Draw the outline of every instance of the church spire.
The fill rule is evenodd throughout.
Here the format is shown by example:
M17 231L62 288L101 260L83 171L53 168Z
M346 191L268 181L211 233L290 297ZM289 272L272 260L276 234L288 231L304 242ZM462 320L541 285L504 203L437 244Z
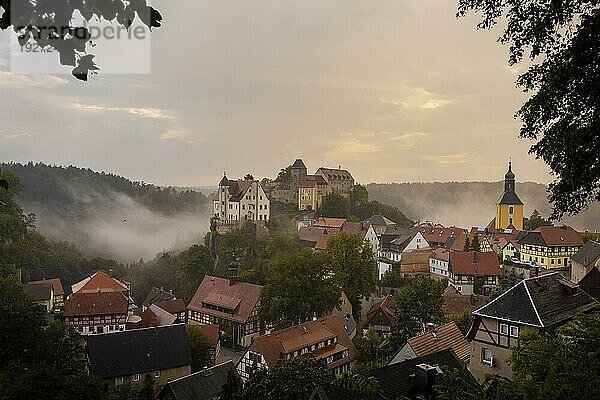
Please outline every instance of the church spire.
M515 175L512 171L512 161L510 157L509 159L508 170L506 174L505 175L505 192L508 191L515 191Z

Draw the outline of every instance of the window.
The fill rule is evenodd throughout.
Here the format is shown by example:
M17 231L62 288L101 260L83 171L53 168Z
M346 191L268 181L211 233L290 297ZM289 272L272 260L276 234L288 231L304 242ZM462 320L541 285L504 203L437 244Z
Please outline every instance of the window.
M158 370L154 372L154 376L155 378L159 378L161 374L161 372L162 371Z
M481 356L481 362L487 364L491 366L493 365L493 357L491 349L483 347L482 349Z
M518 337L519 335L519 327L515 326L511 326L510 329L510 336L513 337Z
M140 375L138 374L134 374L132 378L133 382L139 382L140 379Z
M509 331L508 326L507 324L500 324L500 333L504 335L508 335Z
M119 385L123 384L123 377L116 377L115 380L115 385Z
M513 206L510 206L509 209L509 214L514 214L514 210Z

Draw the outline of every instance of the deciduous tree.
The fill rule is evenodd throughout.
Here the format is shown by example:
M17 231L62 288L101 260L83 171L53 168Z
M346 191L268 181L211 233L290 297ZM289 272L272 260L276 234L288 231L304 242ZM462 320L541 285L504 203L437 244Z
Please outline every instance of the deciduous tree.
M444 315L442 310L444 285L441 281L433 280L426 276L414 278L409 285L400 289L394 296L395 319L392 328L391 340L396 348L400 348L408 339L422 333L428 323L439 324L444 321Z
M336 307L341 295L341 288L334 281L332 277L331 259L327 253L314 253L307 248L293 255L270 263L268 283L261 293L260 310L261 319L272 325L277 330L311 320L315 317L321 317Z
M377 266L371 245L365 240L361 239L358 235L342 232L329 238L326 253L331 256L335 282L336 280L348 297L353 307L353 312L356 318L360 313L360 299L371 295L376 288L377 278Z

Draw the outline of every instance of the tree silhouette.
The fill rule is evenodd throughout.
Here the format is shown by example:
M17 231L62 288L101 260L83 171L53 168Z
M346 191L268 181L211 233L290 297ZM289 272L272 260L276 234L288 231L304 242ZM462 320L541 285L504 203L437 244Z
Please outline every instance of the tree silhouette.
M19 45L23 46L28 43L35 43L41 48L51 47L59 53L59 64L73 67L72 72L73 76L82 81L87 81L89 73L97 73L99 68L94 61L94 55L87 52L88 45L92 47L91 34L88 28L74 23L73 14L78 11L87 23L93 20L115 22L128 30L137 18L150 29L161 26L162 18L160 12L148 5L147 0L62 0L44 1L20 0L16 7L17 2L9 0L0 0L0 30L6 30L12 28L16 34Z
M470 11L480 11L484 18L477 26L482 29L490 29L503 19L508 23L499 39L501 43L510 45L509 64L513 65L520 62L527 55L531 62L529 69L517 78L517 84L526 92L533 92L532 96L515 115L523 121L519 137L538 141L530 148L530 152L547 163L556 177L549 187L550 199L554 207L551 219L559 219L565 214L573 215L586 208L591 201L600 200L600 163L598 157L600 153L600 108L598 102L600 95L600 3L596 0L552 1L526 0L459 0L457 16L464 16Z

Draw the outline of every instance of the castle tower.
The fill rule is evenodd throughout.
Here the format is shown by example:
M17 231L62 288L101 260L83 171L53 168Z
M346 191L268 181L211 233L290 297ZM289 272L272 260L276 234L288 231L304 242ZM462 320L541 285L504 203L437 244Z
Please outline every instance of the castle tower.
M495 222L495 228L501 230L513 227L518 230L523 230L524 205L516 193L515 188L515 175L512 171L512 163L510 160L507 173L505 175L504 193L497 202L497 208Z

